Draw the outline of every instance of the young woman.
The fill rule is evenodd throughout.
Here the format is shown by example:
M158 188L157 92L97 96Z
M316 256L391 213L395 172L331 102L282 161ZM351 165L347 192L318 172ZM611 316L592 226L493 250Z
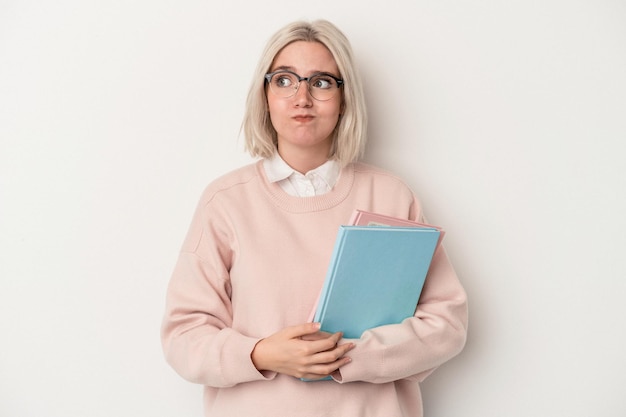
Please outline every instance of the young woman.
M183 246L168 289L166 311L161 332L166 359L181 376L203 386L206 416L329 416L354 417L377 416L422 416L422 407L419 384L434 369L460 352L464 345L467 325L466 295L442 247L437 250L415 315L401 323L369 329L358 339L344 339L341 334L320 333L318 324L306 322L324 280L338 228L347 222L355 208L423 222L422 208L413 193L399 178L389 172L358 162L364 143L367 120L360 77L356 71L349 42L337 28L327 21L296 22L283 28L271 38L261 58L248 97L243 127L247 150L260 161L222 176L209 185L203 194ZM305 383L300 378L321 379L330 375L332 379Z

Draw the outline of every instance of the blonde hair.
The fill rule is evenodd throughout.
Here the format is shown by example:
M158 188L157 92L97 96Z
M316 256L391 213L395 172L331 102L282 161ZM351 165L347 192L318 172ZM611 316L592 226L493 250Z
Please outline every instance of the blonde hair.
M297 41L318 42L324 45L330 52L334 58L344 83L342 87L342 110L339 121L333 132L332 145L329 157L336 160L342 165L358 160L362 155L366 141L367 115L363 90L360 75L356 70L351 46L347 38L335 25L325 20L309 21L297 21L287 25L274 34L267 43L253 76L253 80L248 93L242 127L245 138L245 148L252 157L270 158L277 150L277 134L271 122L267 102L264 75L269 71L276 56L287 45Z

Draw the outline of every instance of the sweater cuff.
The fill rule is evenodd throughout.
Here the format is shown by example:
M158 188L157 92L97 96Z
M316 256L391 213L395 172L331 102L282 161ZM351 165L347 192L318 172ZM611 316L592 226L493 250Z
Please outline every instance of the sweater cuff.
M226 341L222 350L222 356L220 361L224 380L226 386L232 386L240 383L263 380L272 380L277 374L268 372L261 373L254 365L251 358L251 354L255 346L261 339L257 338L248 337L233 331Z
M359 339L350 339L350 342L355 343L355 348L346 354L351 358L351 362L343 366L331 375L332 379L339 383L343 383L359 381L369 381L373 382L377 380L377 377L380 373L384 363L384 355L383 351L367 351L358 348L362 341Z

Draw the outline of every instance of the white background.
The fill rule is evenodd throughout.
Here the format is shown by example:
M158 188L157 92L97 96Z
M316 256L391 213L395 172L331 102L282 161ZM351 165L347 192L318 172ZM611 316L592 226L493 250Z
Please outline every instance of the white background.
M430 221L447 229L446 246L470 297L470 331L466 349L423 383L426 417L626 416L626 220L626 151L626 3L620 0L468 1L244 1L156 0L58 1L0 0L0 415L4 417L201 416L201 387L183 381L163 362L158 332L167 282L196 203L204 186L217 176L251 161L244 153L239 131L245 98L255 64L268 37L282 25L299 18L328 18L350 37L365 81L371 124L366 160L402 175L420 197Z

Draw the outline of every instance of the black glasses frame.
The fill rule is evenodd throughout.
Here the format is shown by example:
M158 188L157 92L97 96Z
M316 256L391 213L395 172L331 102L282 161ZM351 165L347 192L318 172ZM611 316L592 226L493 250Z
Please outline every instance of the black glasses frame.
M296 94L302 81L306 81L308 85L310 79L320 75L324 76L328 76L335 80L337 84L337 90L344 84L344 80L333 75L329 73L323 72L315 73L307 77L302 77L293 71L281 69L270 73L265 74L264 78L267 84L270 84L273 76L280 73L286 73L294 75L298 79L298 84L296 88L294 88L294 93L290 96L284 98L288 98ZM310 90L310 83L309 85L309 92Z

